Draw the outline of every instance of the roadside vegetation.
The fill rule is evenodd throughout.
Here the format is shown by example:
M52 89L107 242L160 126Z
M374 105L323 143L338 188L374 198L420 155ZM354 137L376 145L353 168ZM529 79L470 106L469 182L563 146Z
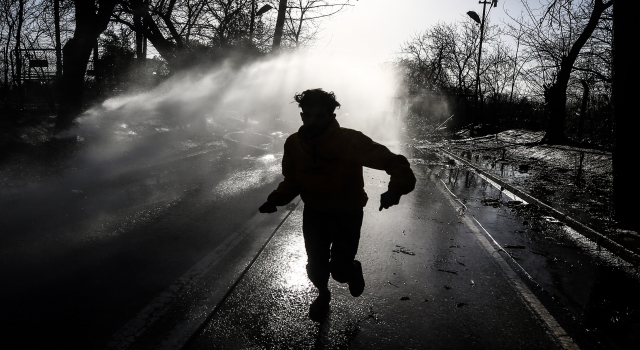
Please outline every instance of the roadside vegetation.
M639 45L637 38L633 38L633 18L620 2L599 0L520 0L525 10L521 13L508 13L509 19L498 23L491 20L492 0L483 21L475 12L469 11L469 17L453 23L436 23L406 41L397 57L396 65L402 75L403 87L399 103L406 116L408 134L418 142L425 140L471 139L493 135L509 130L520 136L540 131L540 136L534 140L512 139L518 146L504 144L492 145L469 141L459 152L475 152L475 156L488 157L488 151L495 160L526 153L513 151L539 145L558 148L557 157L549 161L563 173L585 172L584 154L604 154L612 163L592 181L595 202L614 203L604 216L614 223L607 227L638 230L638 223L628 205L637 197L637 189L631 178L634 152L631 109L637 90L632 64L621 53ZM535 159L522 155L515 163L531 162ZM561 151L568 146L574 151ZM616 42L613 34L616 27Z

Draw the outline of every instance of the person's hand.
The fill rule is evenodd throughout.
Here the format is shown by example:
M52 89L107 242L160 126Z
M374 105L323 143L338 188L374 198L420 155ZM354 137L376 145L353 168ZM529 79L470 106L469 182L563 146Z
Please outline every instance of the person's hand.
M276 205L271 202L268 201L263 204L263 205L259 207L259 212L262 213L273 213L277 211L277 209Z
M392 206L395 205L399 204L399 201L402 194L400 192L393 190L388 190L388 191L382 194L381 195L379 212L383 209L387 209Z

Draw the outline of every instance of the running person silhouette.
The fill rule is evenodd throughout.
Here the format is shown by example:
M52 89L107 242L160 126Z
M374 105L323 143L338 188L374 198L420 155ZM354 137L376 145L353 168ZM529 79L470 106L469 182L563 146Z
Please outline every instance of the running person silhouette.
M405 156L392 153L388 148L374 141L359 131L340 127L334 112L340 105L333 92L326 92L321 89L311 89L295 95L294 99L302 110L300 114L303 123L298 132L289 136L285 142L282 163L282 172L284 179L258 210L262 213L274 213L278 207L286 205L299 195L305 204L303 214L303 233L308 260L307 267L308 277L320 294L310 306L309 315L313 321L322 321L329 310L331 295L328 285L329 276L341 283L348 283L350 293L356 298L362 294L365 284L361 263L355 259L358 248L363 217L363 208L369 200L364 190L363 166L385 171L391 176L387 191L381 195L379 211L398 204L401 196L413 191L416 179Z

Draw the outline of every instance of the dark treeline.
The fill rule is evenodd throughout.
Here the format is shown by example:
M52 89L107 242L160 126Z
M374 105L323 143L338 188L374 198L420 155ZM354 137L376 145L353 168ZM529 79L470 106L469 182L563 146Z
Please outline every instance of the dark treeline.
M0 0L0 109L18 116L23 109L44 108L58 110L58 123L63 127L73 119L87 102L86 98L104 96L133 88L148 88L170 74L199 65L211 65L233 55L240 58L255 57L277 50L290 49L307 44L317 35L319 22L350 5L348 0L120 0Z
M456 114L452 120L458 127L475 123L477 132L482 126L523 127L546 130L545 141L553 144L583 143L598 147L611 148L613 144L612 75L612 3L599 0L566 1L562 0L522 1L525 11L500 24L491 23L489 14L484 30L481 62L479 62L480 25L471 18L454 23L438 23L412 38L403 46L397 63L403 74L411 119L442 118L442 108L431 109L433 99L447 102L449 115ZM474 102L478 80L478 106Z

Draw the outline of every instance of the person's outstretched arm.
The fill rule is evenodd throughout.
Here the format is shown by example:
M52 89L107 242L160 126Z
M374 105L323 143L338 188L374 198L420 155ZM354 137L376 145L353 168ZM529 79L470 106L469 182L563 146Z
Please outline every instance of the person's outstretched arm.
M416 179L408 161L404 156L392 153L387 147L374 141L362 133L358 133L353 155L358 163L367 167L379 170L383 170L391 176L387 191L381 195L380 206L379 210L385 209L398 204L401 196L409 193L415 188Z
M295 164L291 155L288 149L289 139L286 140L284 147L284 152L282 162L282 172L284 179L272 193L268 196L267 201L258 209L262 213L272 213L277 211L277 206L283 206L291 202L294 198L300 194L299 186L296 180L295 171Z

